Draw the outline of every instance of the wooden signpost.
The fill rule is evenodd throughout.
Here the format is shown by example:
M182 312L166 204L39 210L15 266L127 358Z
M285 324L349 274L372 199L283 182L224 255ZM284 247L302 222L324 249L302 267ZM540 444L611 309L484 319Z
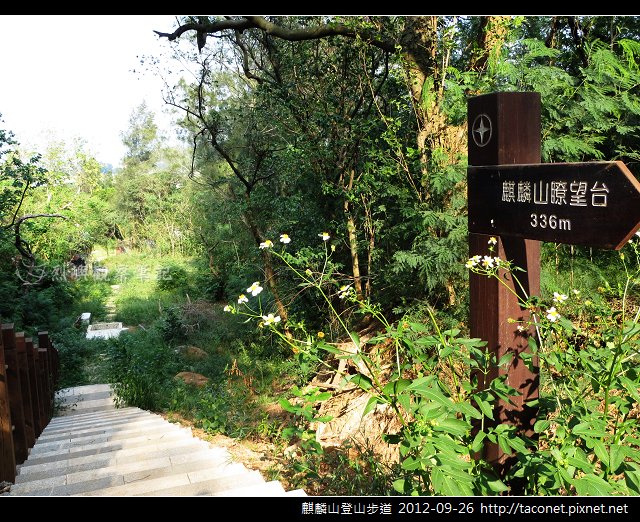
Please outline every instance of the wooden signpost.
M541 164L540 94L533 92L502 92L473 97L468 102L468 183L469 255L490 255L488 240L495 236L497 242L491 255L508 260L525 271L518 276L524 292L509 276L506 280L512 292L494 278L474 274L470 275L470 335L484 340L497 360L509 353L514 355L509 367L492 370L485 383L480 373L478 386L482 388L498 375L507 374L507 383L521 393L510 402L500 401L494 413L496 422L515 425L520 434L533 438L537 409L526 404L538 398L539 384L538 361L534 356L531 371L519 355L529 349L528 338L535 337L535 330L519 331L515 322L530 321L529 312L521 306L521 299L540 294L540 241L563 243L614 249L620 249L640 227L640 185L622 162L601 162ZM509 457L497 444L486 444L483 456L501 473L510 467Z

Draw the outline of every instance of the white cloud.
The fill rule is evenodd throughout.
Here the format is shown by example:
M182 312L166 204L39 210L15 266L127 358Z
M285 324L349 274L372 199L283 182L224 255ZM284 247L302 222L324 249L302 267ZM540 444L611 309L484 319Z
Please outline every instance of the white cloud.
M0 112L4 121L0 127L14 132L21 143L42 148L51 134L66 141L81 137L87 141L89 150L102 162L118 165L124 153L120 133L127 129L130 114L143 100L157 115L156 122L166 130L171 117L163 115L162 79L141 71L139 56L158 55L170 45L155 35L152 30L171 31L175 17L171 15L0 15Z

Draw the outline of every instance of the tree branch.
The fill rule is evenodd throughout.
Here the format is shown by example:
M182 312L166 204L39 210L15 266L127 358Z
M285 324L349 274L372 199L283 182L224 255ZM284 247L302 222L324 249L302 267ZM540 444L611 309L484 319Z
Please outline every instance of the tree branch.
M158 31L154 31L160 38L166 38L170 41L173 41L177 39L185 33L191 31L211 33L215 33L230 29L243 31L250 28L255 27L246 18L234 19L227 19L223 20L216 20L215 22L201 23L192 22L181 25L172 33L167 33Z
M27 242L21 238L20 232L20 228L24 221L31 219L44 217L68 219L64 216L59 214L28 214L16 219L14 225L15 245L18 251L29 260L34 261L34 257Z
M226 30L243 31L249 29L258 29L272 36L289 41L299 41L312 40L335 36L342 36L350 38L360 38L370 44L388 52L395 52L396 48L394 40L381 38L377 32L370 29L360 29L339 23L332 23L320 25L314 27L290 29L276 24L261 16L247 16L238 18L220 20L204 23L189 22L181 25L172 33L167 33L159 31L154 31L159 37L174 41L185 33L192 31L199 33L215 34Z
M258 83L262 83L265 80L255 75L250 71L249 62L249 52L247 48L244 44L241 39L241 33L238 29L235 32L235 40L236 44L241 51L242 57L242 64L245 76L250 79L256 80Z

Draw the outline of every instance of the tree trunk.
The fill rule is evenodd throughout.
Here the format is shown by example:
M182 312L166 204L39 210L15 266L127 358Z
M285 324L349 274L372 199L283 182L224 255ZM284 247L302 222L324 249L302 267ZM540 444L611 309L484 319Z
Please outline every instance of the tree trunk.
M347 220L347 228L351 258L354 287L358 299L362 300L363 296L362 287L362 282L359 261L359 254L357 232L351 206L348 195L352 189L355 176L355 169L351 168L349 172L349 180L345 188L347 194L344 200L343 207Z
M457 161L458 157L466 152L466 125L457 126L451 125L442 109L442 101L444 97L444 85L449 58L447 54L438 59L439 40L437 16L417 16L407 18L401 40L409 90L413 104L417 125L416 144L420 153L421 167L421 183L419 188L422 192L422 201L429 202L431 198L429 164L434 150L438 149L443 152L441 156L444 160L452 163ZM486 68L491 58L499 55L508 35L507 17L497 16L486 18L481 24L477 52L472 61L479 67ZM448 300L450 304L455 303L456 297L453 281L449 280L445 285L448 292Z
M357 296L360 301L363 298L362 285L358 253L358 243L354 218L353 217L348 200L345 200L344 205L345 214L347 215L347 228L349 241L354 287Z
M438 41L437 26L437 16L413 16L407 18L405 27L401 37L401 43L403 47L408 86L413 104L418 129L416 140L417 147L420 152L423 182L427 181L428 169L427 141L432 131L432 126L428 123L435 115L438 105L434 97L429 96L425 97L428 79L435 82L434 76L437 70L437 45Z
M279 295L277 280L273 267L273 259L268 249L261 250L264 267L265 279L265 283L268 287L273 297L277 312L281 319L285 335L289 338L293 337L287 326L288 312ZM257 246L264 241L264 239L248 209L244 214L244 219L248 226Z

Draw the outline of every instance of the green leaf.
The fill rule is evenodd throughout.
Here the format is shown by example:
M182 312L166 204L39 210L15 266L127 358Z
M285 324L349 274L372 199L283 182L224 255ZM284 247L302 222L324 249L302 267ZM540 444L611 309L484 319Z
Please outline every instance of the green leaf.
M406 412L410 412L412 409L411 397L410 394L403 393L399 395L398 395L397 399L400 404L402 407Z
M574 435L578 435L584 438L592 439L597 438L604 438L607 434L604 428L605 424L604 421L596 420L591 420L593 421L580 423L573 427L571 431Z
M280 399L279 401L279 405L286 411L290 412L291 413L296 413L301 409L297 406L295 406L290 403L287 399Z
M544 419L542 420L537 420L534 425L534 432L537 433L541 433L549 429L550 425L551 424L549 420Z
M441 358L445 358L449 356L456 351L454 347L447 345L440 351L439 355Z
M481 398L476 397L475 400L478 406L482 412L485 416L492 420L494 419L493 414L493 409L492 405L488 402L480 399Z
M474 465L470 462L463 459L455 454L448 454L444 452L441 452L436 455L436 458L442 467L450 472L454 470L465 472L465 470L471 470Z
M638 384L634 382L625 376L622 376L618 378L622 384L627 391L635 400L635 401L640 403L640 394L638 391Z
M429 337L425 337L415 340L415 344L419 346L424 346L428 347L435 346L441 344L440 340L436 337L432 336L427 336Z
M614 473L618 473L627 455L627 450L631 449L624 446L615 445L611 445L610 448L611 461L610 464L610 471Z
M472 483L473 477L464 473L457 473L449 469L437 468L433 468L431 473L432 483L436 494L446 496L469 496L473 495Z
M630 491L634 492L636 495L640 494L640 468L637 466L632 464L630 465L628 464L626 465L632 469L625 470L625 482Z
M497 438L498 444L504 453L509 455L512 453L511 448L509 442L509 437L506 437L498 433Z
M483 431L479 431L474 438L474 439L471 445L471 451L476 452L478 452L482 450L484 444L483 444L485 437L486 439L486 435Z
M350 332L350 334L349 334L356 347L359 348L361 347L360 340L360 339L357 333L355 332Z
M513 359L514 355L513 352L508 352L502 356L498 362L498 366L502 367L505 366L509 365Z
M457 437L462 437L471 429L471 425L469 423L453 418L446 418L434 426L434 430L439 431L443 431Z
M593 474L589 474L580 478L571 480L571 482L574 486L578 495L583 496L607 496L611 494L613 490L613 486L601 478Z
M411 381L407 379L398 379L389 382L383 389L383 393L389 396L398 394L405 390L411 383Z
M570 484L571 484L573 479L572 476L566 469L562 468L557 468L556 472L559 478L561 483Z
M282 432L282 434L285 439L289 439L297 435L298 431L297 428L293 427L287 427L289 428L285 428Z
M572 456L567 457L567 462L569 465L579 469L584 472L593 472L593 467L592 463L588 460L584 454L580 452Z
M490 490L496 493L500 493L505 492L509 490L509 487L500 480L498 479L494 479L496 480L490 480L486 482Z
M394 490L401 494L406 494L405 487L405 479L396 479L392 484Z
M422 333L431 331L431 329L426 327L426 326L421 323L410 322L409 324L412 330L419 333Z
M444 395L440 390L436 388L432 388L424 391L420 391L420 394L429 399L442 405L448 410L455 410L455 406L452 400Z
M593 449L595 454L599 460L599 461L604 463L608 466L609 461L610 457L605 445L601 440L596 440L593 445Z
M402 463L402 469L409 471L417 470L418 469L422 469L423 464L422 460L418 459L413 456L408 456Z
M338 355L343 355L344 351L337 348L325 342L320 342L316 343L318 348L331 353Z
M421 401L419 408L417 410L420 416L423 420L430 421L441 418L444 415L446 415L446 410L441 404L431 401Z
M527 454L531 451L526 447L525 441L521 438L516 436L512 436L507 439L509 445L512 449L521 454Z
M480 348L486 346L488 342L482 340L478 338L471 338L469 339L456 339L457 343L463 346Z
M518 396L522 394L506 383L506 376L503 378L497 378L492 381L490 385L490 389L500 398L505 401L510 402L512 396Z
M310 398L314 400L315 401L320 402L325 401L331 398L331 393L327 392L321 392L323 393L318 393Z
M375 409L377 405L381 403L381 402L378 396L372 396L367 403L363 411L362 416L363 417L364 417L369 413Z
M369 391L373 386L370 378L364 375L360 374L356 374L348 379L348 382L352 382L365 391Z
M481 419L482 415L480 411L467 402L460 402L455 405L457 411L472 418Z
M558 318L558 322L564 329L567 333L567 334L571 334L576 328L574 326L571 321L562 316Z
M640 323L636 323L631 321L625 323L625 327L622 332L623 337L627 338L627 339L632 337L640 333Z
M422 377L414 380L406 389L406 391L415 391L423 389L430 389L430 385L438 378L434 375L427 375L429 376Z

